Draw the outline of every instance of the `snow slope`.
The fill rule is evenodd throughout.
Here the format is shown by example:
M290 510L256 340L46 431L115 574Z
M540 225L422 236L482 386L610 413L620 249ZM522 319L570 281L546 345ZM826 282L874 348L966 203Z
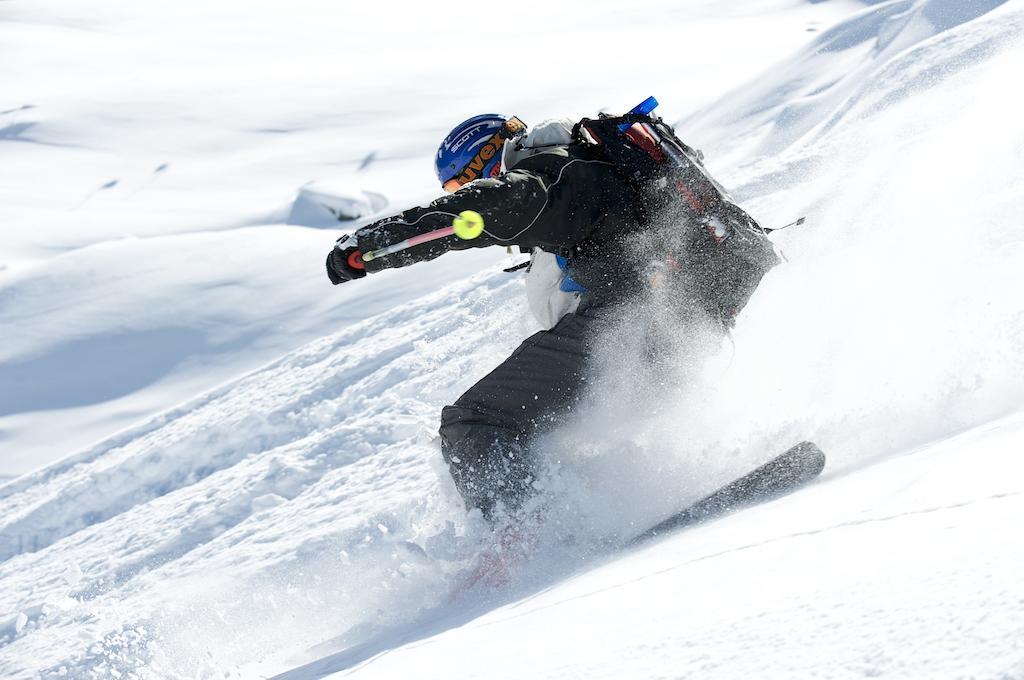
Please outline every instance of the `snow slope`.
M282 680L341 676L361 678L534 677L748 677L771 678L814 677L1020 677L1023 667L1020 567L1024 557L1022 542L1005 538L1024 508L1020 458L1013 454L1024 434L1024 419L1016 416L843 476L834 475L796 496L692 530L616 559L603 559L560 580L556 587L533 589L490 611L453 611L443 608L413 626L402 626L375 644L353 647L276 676ZM968 449L975 465L966 471L962 459Z
M1010 86L1024 64L1024 2L889 1L870 5L755 2L738 11L696 2L647 13L602 4L580 24L583 37L611 29L628 45L653 31L740 33L775 22L778 43L759 48L784 60L758 75L741 59L729 60L719 77L753 80L678 124L740 200L769 225L807 214L808 223L775 236L790 261L767 278L725 347L687 390L633 403L629 413L595 395L593 410L543 444L562 513L554 537L511 586L447 603L446 596L487 538L477 518L464 516L432 441L438 409L509 352L533 327L523 314L521 280L502 273L490 254L463 254L322 293L318 259L335 234L302 227L210 219L254 203L264 215L302 212L268 196L317 164L278 165L252 148L243 199L221 198L243 188L215 164L193 186L208 186L178 224L148 223L156 232L111 241L103 225L79 220L81 243L55 257L42 253L45 243L71 237L55 226L46 239L27 229L4 242L12 254L0 291L5 332L3 376L38 376L40 384L2 393L8 442L54 441L38 408L60 409L58 423L126 408L119 433L0 487L0 670L3 677L408 677L1024 677L1024 559L1016 527L1024 492L1018 451L1024 434L1024 305L1020 297L1024 203L1024 98ZM831 459L822 481L800 493L630 551L610 551L606 544L696 498L799 437L822 443ZM4 35L114 33L139 41L156 28L118 5L76 20L72 5L4 3ZM416 161L380 169L376 189L395 204L429 194L422 165L446 116L431 110L422 121L410 113L404 142L417 144ZM668 71L652 74L643 91L698 104L688 83L714 83L718 75L696 69L690 81ZM535 90L582 114L599 85L582 78L578 93L547 74ZM274 22L293 41L310 22L256 12L249 40L258 45ZM23 197L3 218L56 225L44 201ZM145 149L84 117L77 141ZM245 123L244 98L209 113L208 128ZM55 389L52 378L70 367L87 372L74 389ZM233 15L217 8L205 22L209 40ZM198 148L216 138L233 150L246 145L212 133L186 138ZM187 25L186 5L175 5L168 25ZM42 150L18 147L24 162L44 162ZM475 108L470 100L438 94L453 109ZM402 52L391 68L423 68ZM126 126L141 130L138 101ZM540 38L558 18L529 29ZM271 250L273 266L251 267ZM108 225L123 207L101 212Z
M340 226L306 198L323 187L364 204L344 230L360 226L378 210L398 209L438 196L430 160L438 142L454 123L480 110L511 110L527 121L630 105L676 80L687 83L663 107L670 118L692 110L750 76L748 62L779 59L815 27L836 20L855 0L812 5L792 0L758 0L747 7L725 9L703 2L687 8L662 0L632 10L610 0L579 5L524 2L506 20L488 22L487 43L508 51L517 77L490 63L464 70L461 48L451 40L451 18L427 4L404 2L349 4L301 0L280 7L235 1L141 3L8 0L0 4L0 58L18 68L0 68L0 329L0 476L29 472L257 367L316 338L502 259L500 251L481 251L391 278L371 295L327 289L321 267ZM642 51L646 64L640 69L629 59L604 59L609 44ZM553 64L550 49L519 49L554 42L566 53L585 57ZM746 26L742 50L717 38L737 26Z

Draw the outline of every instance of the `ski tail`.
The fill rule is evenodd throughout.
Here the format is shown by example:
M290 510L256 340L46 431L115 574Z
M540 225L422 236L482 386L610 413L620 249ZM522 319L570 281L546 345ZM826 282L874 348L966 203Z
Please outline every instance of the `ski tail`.
M750 505L767 501L795 490L818 476L825 467L825 454L816 444L806 441L798 444L749 473L741 477L636 536L630 543L637 544L674 530Z

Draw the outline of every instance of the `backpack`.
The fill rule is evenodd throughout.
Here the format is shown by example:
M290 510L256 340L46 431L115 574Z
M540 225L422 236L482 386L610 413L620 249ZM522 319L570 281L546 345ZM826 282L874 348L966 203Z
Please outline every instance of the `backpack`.
M764 275L781 261L764 229L737 204L703 166L703 155L680 140L671 127L658 118L645 114L630 113L622 116L601 116L596 119L583 118L572 128L573 143L588 146L606 160L614 164L638 196L638 217L643 229L656 230L663 260L662 270L668 271L682 294L728 327L734 325L736 316L747 303Z

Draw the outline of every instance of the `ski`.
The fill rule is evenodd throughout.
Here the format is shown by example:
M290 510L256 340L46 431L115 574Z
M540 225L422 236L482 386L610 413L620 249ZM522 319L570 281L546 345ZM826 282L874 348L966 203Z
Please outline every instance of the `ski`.
M752 471L636 535L624 543L617 543L618 547L631 547L682 528L749 506L764 502L791 492L817 477L825 466L825 455L815 443L805 441L794 446ZM471 590L482 585L491 588L503 586L513 580L517 565L530 559L530 554L535 546L527 531L515 524L508 526L491 548L482 553L479 560L449 592L447 603L455 602Z
M825 465L825 455L815 443L805 441L798 444L761 466L639 534L629 541L629 545L635 545L673 531L726 513L733 510L767 501L791 492L815 478L821 473Z

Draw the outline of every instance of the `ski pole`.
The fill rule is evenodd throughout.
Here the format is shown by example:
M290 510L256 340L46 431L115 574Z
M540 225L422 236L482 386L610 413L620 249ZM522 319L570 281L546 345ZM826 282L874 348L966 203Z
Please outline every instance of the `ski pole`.
M484 230L484 220L480 214L471 210L461 211L453 221L452 225L412 237L402 241L374 251L362 253L361 258L363 262L368 262L381 257L392 254L423 243L449 236L453 234L462 240L471 240L477 238Z
M766 233L770 233L793 226L798 226L804 224L806 220L806 216L802 216L796 220L780 227L770 228L762 228Z

